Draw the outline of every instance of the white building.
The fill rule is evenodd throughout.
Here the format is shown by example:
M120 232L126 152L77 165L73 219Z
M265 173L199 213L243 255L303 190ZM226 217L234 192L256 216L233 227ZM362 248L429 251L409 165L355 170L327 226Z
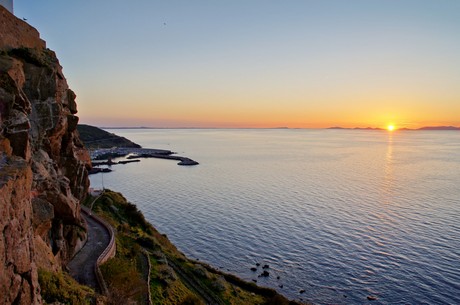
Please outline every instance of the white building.
M13 13L13 0L0 0L0 5L1 5L6 8L6 9L12 13Z

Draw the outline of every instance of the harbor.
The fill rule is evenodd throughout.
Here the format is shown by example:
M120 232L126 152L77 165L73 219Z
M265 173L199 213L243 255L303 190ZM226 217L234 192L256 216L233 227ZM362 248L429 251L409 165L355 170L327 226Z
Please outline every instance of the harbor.
M110 148L96 149L91 151L90 155L92 162L92 168L89 172L89 174L95 174L101 172L112 172L110 168L104 167L120 164L125 164L139 162L141 158L156 158L180 161L176 164L184 166L189 166L198 165L198 162L186 157L174 155L175 153L169 150L125 147L114 147ZM117 158L125 158L122 160L116 161Z

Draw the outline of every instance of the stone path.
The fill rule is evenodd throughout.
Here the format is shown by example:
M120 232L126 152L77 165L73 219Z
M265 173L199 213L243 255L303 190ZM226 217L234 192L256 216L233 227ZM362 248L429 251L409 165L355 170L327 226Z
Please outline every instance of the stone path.
M107 247L110 241L110 235L106 228L85 213L82 212L82 216L88 224L88 238L86 243L82 248L67 265L70 275L82 284L86 285L99 290L99 286L95 272L95 265L98 258Z

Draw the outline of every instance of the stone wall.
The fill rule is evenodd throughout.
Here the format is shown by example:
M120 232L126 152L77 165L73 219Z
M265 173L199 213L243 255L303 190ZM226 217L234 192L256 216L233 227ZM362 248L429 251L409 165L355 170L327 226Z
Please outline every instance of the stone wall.
M6 48L18 48L22 47L33 48L46 48L46 43L41 39L37 30L24 21L17 18L4 7L0 5L0 46L5 49Z

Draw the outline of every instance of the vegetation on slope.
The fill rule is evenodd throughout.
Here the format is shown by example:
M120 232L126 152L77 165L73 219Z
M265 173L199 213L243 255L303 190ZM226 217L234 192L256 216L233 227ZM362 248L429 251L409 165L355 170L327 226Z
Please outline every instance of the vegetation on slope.
M117 230L116 242L117 246L117 255L101 267L102 271L110 290L112 303L146 303L149 293L153 304L203 304L207 303L220 304L297 304L288 300L274 290L257 286L253 283L246 282L232 275L222 273L205 264L187 259L168 239L166 235L161 234L148 222L134 204L129 203L121 194L107 190L93 203L93 211L103 218ZM91 205L95 198L87 198L87 205Z
M84 305L92 304L95 299L95 294L93 290L87 286L81 285L66 273L48 271L44 269L39 269L38 273L41 290L41 295L47 305L56 302L61 304Z
M92 149L103 148L122 147L141 148L141 146L123 137L108 132L97 127L83 124L78 124L77 129L81 139L87 148Z

